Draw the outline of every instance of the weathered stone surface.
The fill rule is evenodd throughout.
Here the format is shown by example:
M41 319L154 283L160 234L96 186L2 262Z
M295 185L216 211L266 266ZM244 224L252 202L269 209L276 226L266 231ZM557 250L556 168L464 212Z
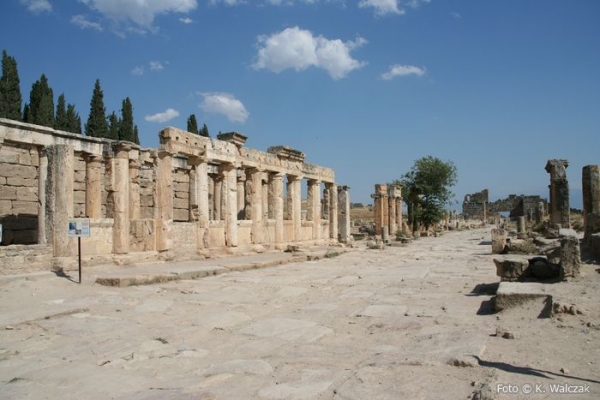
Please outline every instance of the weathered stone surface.
M521 306L529 302L536 301L540 301L540 315L548 317L552 314L552 295L548 294L543 284L534 283L500 282L495 299L495 307L496 311L500 311Z
M581 265L581 256L579 240L577 233L571 229L560 229L559 233L560 237L561 251L561 264L563 277L574 277L579 276Z
M501 254L505 248L507 243L508 233L505 229L499 228L495 228L491 230L492 242L492 254Z
M496 275L501 278L502 281L519 281L524 274L529 266L529 256L513 255L505 255L503 256L498 256L493 258L496 268Z

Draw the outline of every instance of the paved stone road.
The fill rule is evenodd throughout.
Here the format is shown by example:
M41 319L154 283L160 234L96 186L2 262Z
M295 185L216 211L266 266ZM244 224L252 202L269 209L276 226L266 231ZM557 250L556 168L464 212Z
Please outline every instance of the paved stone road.
M95 285L91 276L80 286L63 278L23 279L0 282L0 399L418 399L470 398L472 391L516 379L499 364L480 366L477 360L486 360L486 349L500 349L504 339L493 337L499 319L486 307L490 296L471 293L478 284L497 282L490 252L488 229L448 233L440 238L423 238L405 247L389 247L384 250L358 249L334 258L153 285L117 288ZM597 365L586 364L580 371L566 360L574 383L590 383L597 396L600 391ZM599 360L597 339L592 350L582 349L577 362ZM597 329L584 339L599 338ZM504 358L512 367L519 360Z

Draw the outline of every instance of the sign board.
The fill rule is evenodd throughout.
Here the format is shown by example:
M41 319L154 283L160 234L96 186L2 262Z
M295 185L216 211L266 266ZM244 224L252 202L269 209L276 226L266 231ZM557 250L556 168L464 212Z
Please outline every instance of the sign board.
M85 237L90 237L90 218L76 218L74 219L69 219L68 224L68 238Z

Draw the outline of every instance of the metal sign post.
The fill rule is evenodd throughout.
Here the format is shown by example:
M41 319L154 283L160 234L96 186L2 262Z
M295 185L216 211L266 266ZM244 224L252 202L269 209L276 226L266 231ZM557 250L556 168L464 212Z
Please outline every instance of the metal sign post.
M69 219L68 226L68 237L73 238L77 237L78 241L78 257L79 285L82 281L82 274L81 251L81 237L90 237L90 222L89 218L76 218L74 219Z

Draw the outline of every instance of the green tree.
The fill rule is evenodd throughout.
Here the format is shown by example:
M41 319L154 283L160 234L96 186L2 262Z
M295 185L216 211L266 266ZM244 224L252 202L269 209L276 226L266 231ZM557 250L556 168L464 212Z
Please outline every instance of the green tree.
M123 140L133 142L135 142L134 133L133 108L130 100L128 97L122 102L121 117L119 128L119 140Z
M117 140L119 139L120 121L115 112L113 111L108 118L108 134L106 137L110 139Z
M66 114L66 131L73 133L82 134L81 119L78 113L77 113L73 104L68 104Z
M201 130L199 132L200 135L206 137L210 137L208 129L206 124L203 124L203 126Z
M134 132L134 138L133 142L139 145L140 143L138 129L137 125L134 125L134 129L133 134Z
M441 221L444 215L444 206L451 203L453 196L451 189L457 182L457 170L454 164L450 160L445 162L436 157L430 156L425 156L415 161L413 166L410 171L403 175L399 182L403 187L403 196L407 204L408 212L408 218L413 227L413 231L418 231L420 223L427 229L437 222Z
M193 115L190 115L187 121L187 131L193 133L194 133L197 135L201 133L198 130L198 123L196 120L196 115L192 114Z
M56 109L55 121L54 128L60 130L64 131L68 131L67 108L65 97L63 92L58 98Z
M42 74L39 80L34 83L31 88L27 123L28 122L34 124L50 127L54 127L54 107L53 92L49 85L45 74Z
M21 106L22 100L20 88L20 82L18 73L16 60L7 54L6 50L3 50L2 59L2 75L0 78L0 118L6 118L21 121Z
M106 116L106 111L103 99L103 92L101 88L99 79L97 78L90 103L90 111L87 122L85 125L85 133L87 136L98 137L107 137L108 133L108 126Z

